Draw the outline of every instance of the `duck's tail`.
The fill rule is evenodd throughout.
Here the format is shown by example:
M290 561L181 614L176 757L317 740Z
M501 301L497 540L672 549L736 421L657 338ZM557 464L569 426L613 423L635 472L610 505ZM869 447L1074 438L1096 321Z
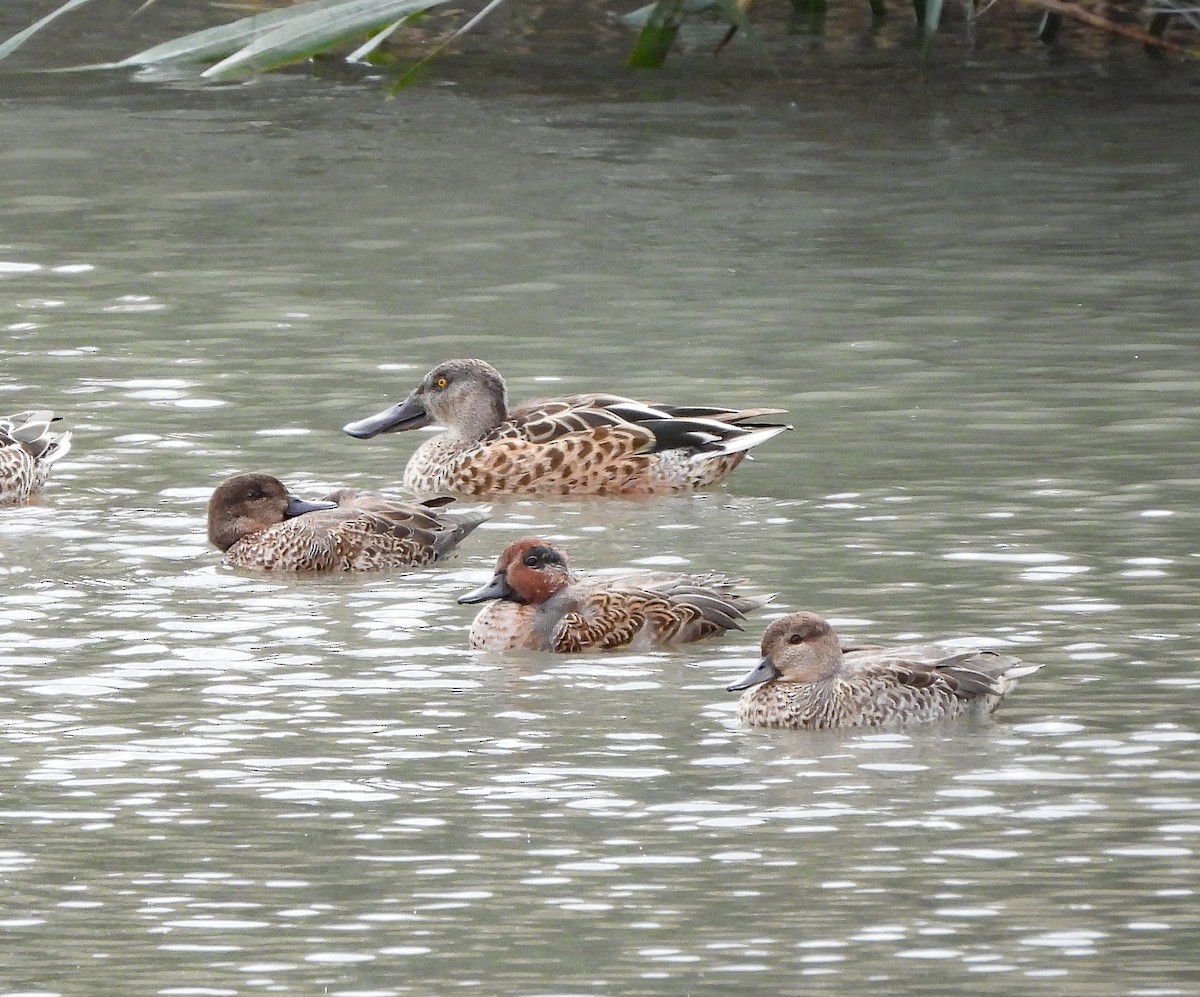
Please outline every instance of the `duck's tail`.
M697 460L715 456L726 456L747 451L763 443L781 433L792 429L791 425L770 425L747 430L714 443L712 450L703 451L695 456Z
M0 419L0 432L21 445L30 455L48 465L60 459L70 451L72 435L69 431L56 432L51 430L51 423L62 420L50 410L29 410Z

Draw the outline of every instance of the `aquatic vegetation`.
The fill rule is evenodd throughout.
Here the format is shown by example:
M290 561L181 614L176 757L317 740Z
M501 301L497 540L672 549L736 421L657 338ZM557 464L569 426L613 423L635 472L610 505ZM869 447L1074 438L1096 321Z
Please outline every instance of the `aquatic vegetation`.
M116 62L69 68L76 70L183 67L209 63L201 77L216 80L244 77L302 61L368 34L369 38L346 57L353 61L363 60L399 26L450 0L312 0L306 3L275 9L197 32L146 49ZM64 5L0 45L0 60L8 56L47 24L90 0L69 0ZM491 7L503 0L493 0Z
M401 27L409 26L451 0L310 0L300 4L283 6L169 40L114 62L67 67L59 71L134 69L170 69L203 66L201 77L216 81L243 78L355 46L343 58L351 64L374 60L377 49ZM763 64L779 76L769 52L749 20L754 0L657 0L616 19L637 33L627 60L630 67L649 68L661 66L677 42L681 28L688 19L713 19L726 30L713 49L718 54L737 32L744 37ZM1151 0L1144 12L1148 19L1145 29L1102 16L1070 0L1016 0L1021 5L1045 12L1036 36L1048 43L1054 40L1063 17L1141 43L1151 50L1195 58L1200 50L1164 37L1172 20L1190 33L1200 29L1200 9L1184 6L1174 0ZM393 90L404 86L457 39L475 27L507 0L488 0L453 29L446 29L421 59L398 75ZM788 0L791 16L789 31L814 36L823 35L828 0ZM92 0L68 0L28 27L0 44L0 61L6 58L54 21ZM922 51L929 51L941 22L944 0L911 0ZM967 39L973 44L977 21L1000 1L964 2ZM873 29L886 18L885 0L867 0Z

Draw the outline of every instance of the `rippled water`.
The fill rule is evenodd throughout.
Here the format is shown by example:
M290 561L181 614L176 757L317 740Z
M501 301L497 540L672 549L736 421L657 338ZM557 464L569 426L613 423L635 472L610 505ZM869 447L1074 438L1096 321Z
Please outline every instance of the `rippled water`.
M3 993L668 994L672 993L1199 994L1196 838L1200 831L1196 653L1196 157L1173 106L1135 95L1101 113L1080 99L1034 106L1005 92L980 92L949 108L882 96L884 111L763 101L579 102L546 97L490 98L431 86L385 102L374 88L284 77L228 89L101 80L82 93L55 79L16 82L0 103L4 200L0 207L0 410L54 406L77 435L39 504L0 511L0 646ZM380 576L290 581L227 571L203 541L203 505L214 483L233 471L267 469L298 491L394 485L416 439L348 440L336 428L402 394L428 366L450 355L485 355L507 373L514 396L609 387L650 399L786 405L796 426L716 494L654 502L504 501L448 567ZM997 641L1044 665L988 723L828 735L743 730L723 685L747 670L763 620L799 606L820 610L853 639ZM561 540L580 567L678 566L728 570L779 596L743 635L670 653L573 657L476 655L464 649L471 613L454 595L483 581L503 541L530 532Z

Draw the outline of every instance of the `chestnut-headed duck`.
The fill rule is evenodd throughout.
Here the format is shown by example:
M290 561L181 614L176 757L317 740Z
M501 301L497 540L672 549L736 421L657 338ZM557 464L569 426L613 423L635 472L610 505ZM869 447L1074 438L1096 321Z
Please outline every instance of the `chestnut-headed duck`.
M658 648L694 641L741 627L745 614L766 604L772 596L738 592L738 581L719 574L683 574L655 571L578 578L571 570L565 553L547 541L527 537L507 545L497 559L494 576L485 586L457 598L459 603L491 602L479 612L470 629L470 646L476 649L569 652L623 648L636 651Z

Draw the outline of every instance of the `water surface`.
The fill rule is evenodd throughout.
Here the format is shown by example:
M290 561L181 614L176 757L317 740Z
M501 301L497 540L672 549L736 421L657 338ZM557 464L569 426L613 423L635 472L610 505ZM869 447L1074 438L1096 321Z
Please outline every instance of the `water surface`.
M672 994L687 993L1198 994L1197 971L1196 503L1195 144L1173 103L1139 91L1103 108L1087 96L1031 102L993 85L949 101L862 93L848 103L700 97L649 103L427 86L386 102L375 86L284 76L233 88L100 78L84 89L55 78L13 78L1 99L0 410L52 405L76 433L41 502L0 514L0 701L3 711L3 993ZM289 581L226 570L203 540L204 501L225 474L265 469L307 495L338 483L391 490L417 438L347 439L337 427L402 395L440 358L478 355L505 371L514 396L613 388L644 399L786 406L796 430L764 446L721 492L654 502L505 501L448 566L381 576ZM749 668L764 620L800 606L821 611L852 639L991 641L1044 664L990 723L820 735L743 730L723 685ZM729 571L778 598L742 635L673 653L611 656L474 655L465 648L471 612L453 597L483 580L503 542L530 532L561 541L581 569L660 565Z

